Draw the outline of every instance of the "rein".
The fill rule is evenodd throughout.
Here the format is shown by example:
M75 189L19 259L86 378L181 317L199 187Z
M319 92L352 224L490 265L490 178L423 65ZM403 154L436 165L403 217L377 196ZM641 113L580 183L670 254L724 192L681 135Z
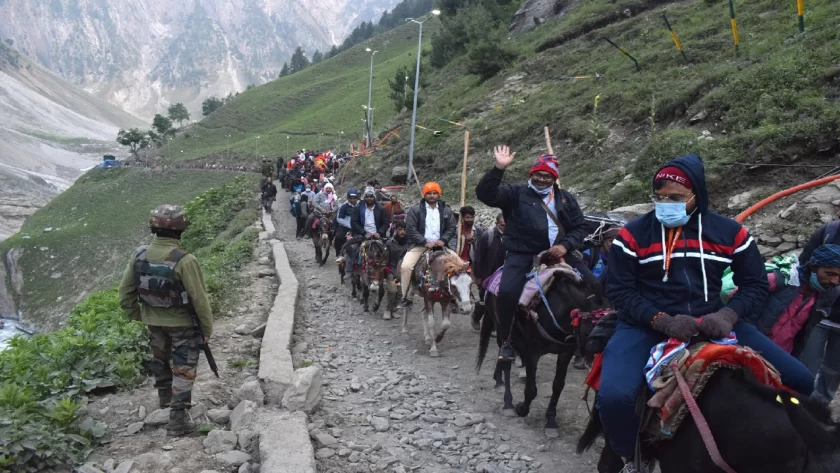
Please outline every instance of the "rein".
M695 400L683 376L676 363L672 363L671 368L676 378L680 392L688 407L691 415L699 431L704 444L714 464L727 473L737 473L722 457L707 422Z

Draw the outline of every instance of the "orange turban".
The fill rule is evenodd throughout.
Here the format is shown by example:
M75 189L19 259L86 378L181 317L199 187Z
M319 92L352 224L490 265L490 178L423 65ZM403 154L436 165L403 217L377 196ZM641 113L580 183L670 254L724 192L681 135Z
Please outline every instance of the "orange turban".
M435 191L439 194L442 195L442 191L440 186L438 183L434 182L427 182L423 187L422 191L424 196L428 193L434 191Z

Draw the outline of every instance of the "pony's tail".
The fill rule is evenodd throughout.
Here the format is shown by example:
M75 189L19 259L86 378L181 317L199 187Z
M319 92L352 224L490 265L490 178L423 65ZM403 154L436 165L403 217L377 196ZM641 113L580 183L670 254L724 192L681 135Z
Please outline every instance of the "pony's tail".
M487 294L485 305L486 310L482 319L480 332L479 345L476 360L476 372L478 373L480 370L487 352L490 338L495 327L495 314L490 312L490 303L491 298L496 299L491 294ZM493 305L495 309L495 303Z
M603 431L603 427L597 407L593 407L590 417L590 419L585 430L579 439L576 450L578 454L580 454L589 449L594 443L597 438Z

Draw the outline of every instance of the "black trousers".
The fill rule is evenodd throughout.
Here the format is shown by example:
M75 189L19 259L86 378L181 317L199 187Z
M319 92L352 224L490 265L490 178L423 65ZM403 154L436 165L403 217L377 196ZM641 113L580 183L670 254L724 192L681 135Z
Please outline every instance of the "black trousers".
M497 315L499 319L499 326L497 332L499 339L503 341L510 339L514 320L518 310L518 301L526 283L526 275L533 269L535 254L528 254L507 252L504 264L504 269L500 283L497 307ZM584 282L591 288L598 288L598 280L592 273L585 261L568 254L564 258L565 262L580 272Z
M350 230L342 226L338 225L337 228L334 240L334 247L337 255L339 255L341 250L345 243L347 234Z
M305 226L307 219L306 217L296 217L296 236L297 238L301 238L305 236Z

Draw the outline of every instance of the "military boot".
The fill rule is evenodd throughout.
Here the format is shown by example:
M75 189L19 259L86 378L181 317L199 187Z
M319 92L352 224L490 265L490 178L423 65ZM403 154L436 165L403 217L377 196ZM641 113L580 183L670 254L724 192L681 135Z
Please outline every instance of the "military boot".
M168 408L172 401L172 391L170 387L165 389L158 389L159 403L159 407L162 409Z
M170 418L166 428L168 438L169 437L180 437L185 436L195 431L196 427L185 410L170 410Z

